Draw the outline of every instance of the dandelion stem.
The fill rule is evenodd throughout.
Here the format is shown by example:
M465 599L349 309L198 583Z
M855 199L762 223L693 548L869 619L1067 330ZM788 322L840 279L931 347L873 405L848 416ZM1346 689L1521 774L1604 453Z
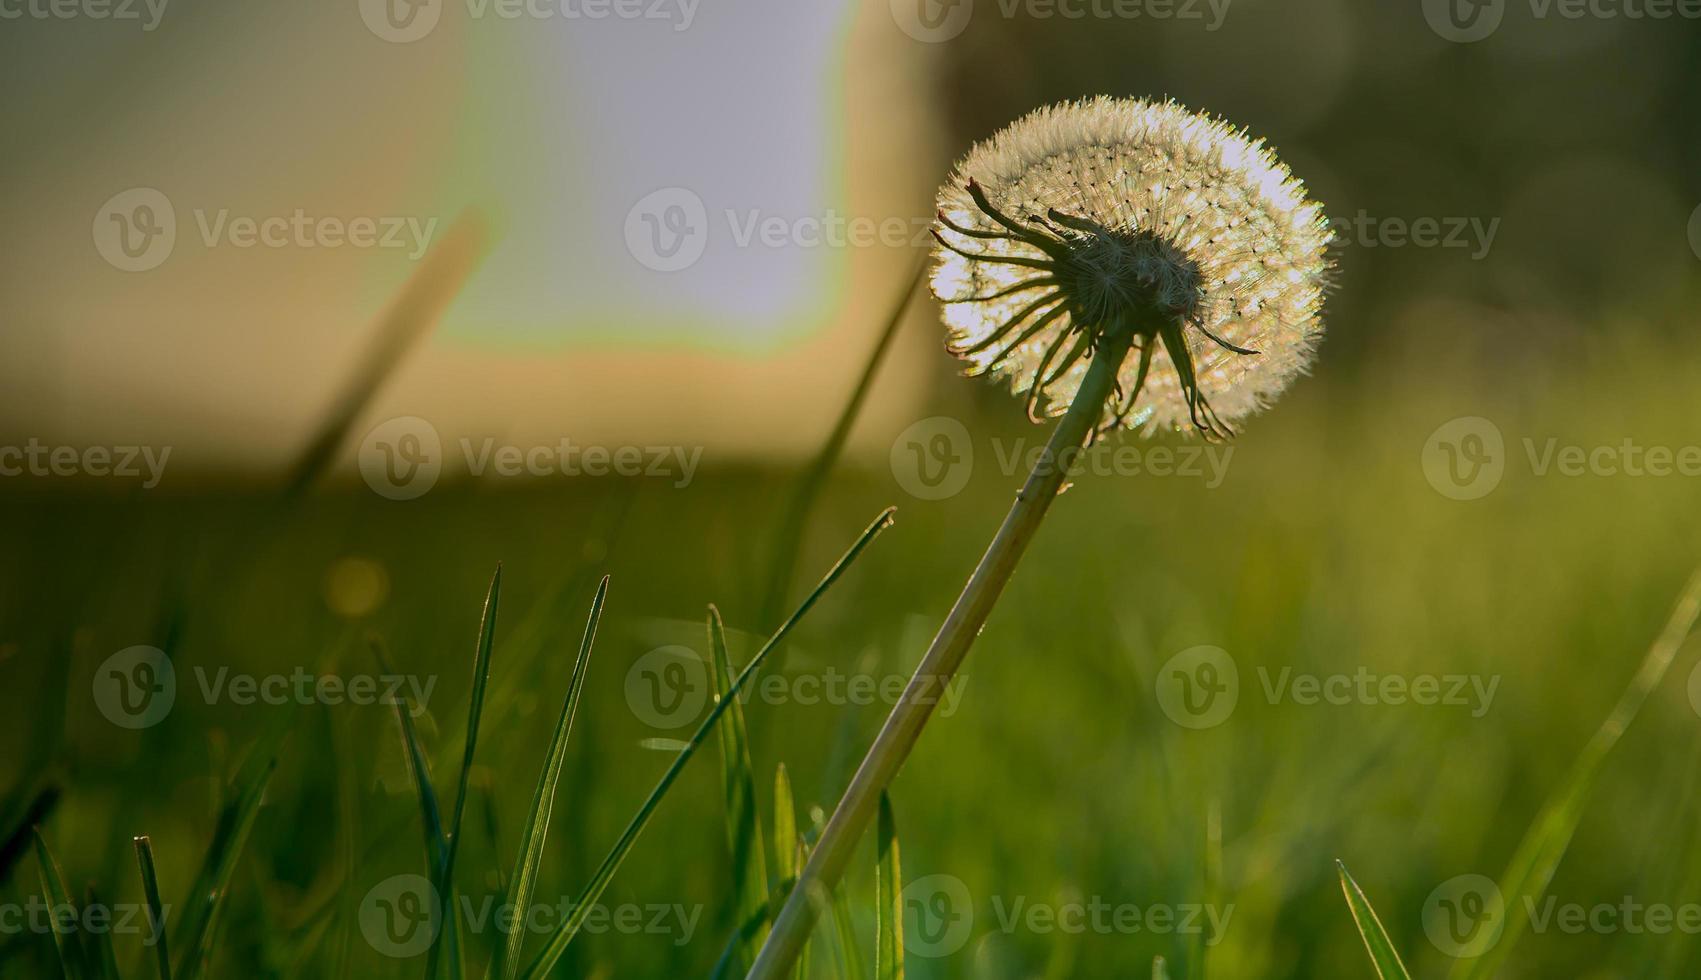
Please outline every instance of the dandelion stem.
M888 787L918 739L942 691L957 672L1045 514L1065 483L1073 458L1101 420L1134 337L1126 328L1103 335L1083 382L1005 518L858 769L820 837L746 980L777 980L786 976L810 935L818 912L812 894L831 894L874 815L882 792Z

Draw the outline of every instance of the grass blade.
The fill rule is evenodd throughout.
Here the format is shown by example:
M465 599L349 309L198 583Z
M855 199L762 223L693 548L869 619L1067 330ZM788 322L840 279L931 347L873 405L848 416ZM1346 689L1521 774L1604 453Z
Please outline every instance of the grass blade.
M220 812L202 867L189 894L177 942L180 958L173 972L181 980L195 980L200 974L210 953L226 893L277 762L276 750L288 728L280 726L253 749L230 786L235 792Z
M44 892L55 909L70 909L73 916L77 914L64 880L63 872L38 828L33 833L34 847L39 866L41 884ZM75 922L62 922L58 916L54 916L52 926L53 936L64 975L69 980L83 980L91 976L75 933Z
M153 945L157 959L157 973L159 980L171 980L172 974L167 942L164 927L164 915L158 885L150 837L142 835L133 838L142 883L149 916L148 927L150 932L148 945Z
M770 565L768 591L762 605L760 622L769 622L780 614L798 555L805 521L822 486L842 452L880 368L903 320L903 316L923 277L928 257L924 251L895 302L880 335L865 364L863 372L822 448L799 479L791 496L775 537L775 549Z
M1154 957L1152 969L1152 980L1170 980L1170 975L1168 971L1165 959L1161 955Z
M121 980L112 939L112 930L108 928L99 930L85 929L80 931L84 947L85 959L91 973L105 980ZM85 889L84 910L107 908L92 885Z
M428 866L434 873L440 867L444 856L445 842L440 806L433 787L428 757L419 741L413 721L414 707L405 691L398 691L398 698L394 705L401 740L409 762L409 774L418 798ZM371 642L371 650L384 676L396 676L375 636Z
M1371 905L1342 862L1336 861L1343 892L1353 918L1374 966L1381 980L1410 980L1410 976Z
M880 798L877 821L877 853L876 892L877 930L875 980L902 980L904 973L903 948L903 911L900 851L889 795L883 792Z
M1604 760L1665 675L1679 649L1690 634L1701 611L1701 570L1692 575L1662 632L1653 643L1631 681L1604 722L1581 751L1564 783L1545 803L1519 845L1498 884L1507 912L1541 899L1569 845ZM1479 957L1456 960L1450 977L1478 980L1494 976L1527 926L1527 916L1507 914L1499 940Z
M445 924L452 978L458 980L465 974L461 952L459 906L454 900L454 869L458 853L469 783L486 692L499 604L502 567L498 564L493 574L483 609L474 660L473 683L462 763L451 821L445 833L445 848L441 862L433 862L433 881L443 905L441 921ZM441 945L434 943L428 956L426 978L436 978Z
M736 955L739 949L747 945L751 938L771 922L772 918L778 911L786 895L795 883L795 879L785 879L780 882L763 907L748 917L730 937L710 974L710 980L719 980L736 975Z
M797 832L795 818L795 805L790 786L788 773L782 762L776 769L774 792L774 843L777 874L783 879L793 878L799 869L797 858Z
M835 890L833 897L833 912L836 934L839 976L848 980L860 980L864 976L862 959L848 901L841 888Z
M609 579L605 574L597 588L560 717L549 747L522 838L522 845L511 880L508 904L522 915L529 909L551 818L554 799L596 632L605 602ZM509 980L518 974L525 929L516 927L510 931L499 949L494 975Z
M894 510L889 508L878 516L744 668L729 688L726 698L713 707L685 746L676 757L604 859L576 903L573 912L531 964L526 973L528 980L543 980L580 929L591 907L596 903L665 795L728 707L742 690L757 674L771 652L854 562L869 543L892 523Z
M718 727L722 766L722 778L726 809L727 833L733 868L735 921L743 922L767 905L767 872L760 826L757 818L753 768L750 760L748 731L742 702L727 693L731 685L731 671L722 618L717 608L711 604L708 615L708 631L712 657L712 670L717 701L730 699L725 722ZM749 963L766 931L761 926L738 953L742 963Z

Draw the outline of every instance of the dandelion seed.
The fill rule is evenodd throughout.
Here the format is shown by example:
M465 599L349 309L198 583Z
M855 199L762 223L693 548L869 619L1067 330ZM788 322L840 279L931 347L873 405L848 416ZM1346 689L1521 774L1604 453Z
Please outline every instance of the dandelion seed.
M1303 186L1259 139L1175 103L1103 97L1036 110L971 150L940 194L932 289L943 305L952 351L968 362L970 374L992 374L1026 397L1031 418L1062 415L1074 397L1103 338L1114 331L1133 335L1133 350L1117 374L1117 396L1106 405L1100 431L1120 426L1153 430L1191 427L1210 437L1227 436L1235 422L1259 410L1308 367L1322 330L1319 314L1330 277L1329 226L1319 205L1307 200Z

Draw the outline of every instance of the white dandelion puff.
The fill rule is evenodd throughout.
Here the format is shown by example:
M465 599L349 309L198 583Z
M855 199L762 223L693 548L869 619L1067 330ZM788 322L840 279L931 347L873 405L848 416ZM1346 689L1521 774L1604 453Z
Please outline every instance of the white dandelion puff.
M943 303L953 353L968 361L970 374L991 373L1026 395L1031 418L1063 414L1108 332L1127 331L1136 350L1117 371L1116 396L1107 404L1101 428L1196 429L1208 436L1227 436L1235 422L1259 410L1308 367L1321 334L1320 311L1330 278L1328 221L1301 184L1263 143L1217 119L1165 102L1101 98L1038 109L972 149L939 195L932 291Z

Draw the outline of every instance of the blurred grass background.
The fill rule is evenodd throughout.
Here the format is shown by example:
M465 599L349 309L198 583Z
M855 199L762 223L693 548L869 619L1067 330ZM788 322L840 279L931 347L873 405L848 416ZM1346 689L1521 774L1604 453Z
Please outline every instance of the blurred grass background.
M1449 963L1425 938L1421 912L1431 888L1460 873L1495 875L1623 686L1699 556L1693 479L1534 475L1521 441L1681 447L1698 443L1697 252L1685 232L1701 193L1694 99L1698 23L1532 17L1517 3L1492 39L1454 46L1429 31L1419 5L1235 0L1216 32L1185 21L1003 18L986 2L959 38L927 46L898 33L885 4L837 7L836 63L802 85L820 98L824 146L858 145L859 161L809 199L919 217L951 157L1031 106L1088 93L1171 95L1265 134L1337 217L1500 219L1488 253L1344 242L1321 362L1272 412L1245 427L1224 482L1120 476L1082 479L1057 507L969 660L963 708L931 726L893 791L908 877L949 872L975 897L976 933L959 954L909 962L913 977L1143 976L1158 953L1183 977L1202 967L1191 940L1144 934L1048 936L997 931L991 901L1089 896L1142 905L1202 900L1208 814L1221 807L1222 895L1234 918L1205 963L1212 977L1370 976L1331 864L1345 859L1417 976L1438 976ZM839 408L911 254L824 255L810 280L823 296L784 338L740 336L740 294L713 294L715 316L679 312L685 340L638 294L639 326L558 309L561 334L514 344L553 291L526 307L460 306L382 394L371 420L425 403L447 431L499 431L708 444L701 472L683 490L644 480L453 481L405 504L376 497L346 470L303 500L280 503L274 476L344 375L349 332L385 304L406 276L353 263L349 310L328 314L294 287L267 292L251 338L208 355L242 303L177 301L101 269L82 238L108 182L29 207L22 234L45 247L7 267L5 440L188 442L164 490L58 480L0 479L0 780L10 787L38 750L51 751L61 796L45 827L74 882L98 881L109 901L138 900L128 837L151 834L168 900L179 904L212 828L220 781L270 725L291 730L230 897L215 975L410 976L363 943L346 904L388 875L421 869L416 810L392 716L382 708L243 708L193 697L191 669L371 671L364 636L380 634L397 669L438 678L422 730L441 784L455 772L480 600L497 561L506 581L474 801L496 830L467 836L463 883L508 867L597 576L614 578L560 795L539 895L575 893L668 761L624 694L632 661L665 642L697 646L706 602L720 605L742 660L777 623L761 619L778 509ZM792 676L831 666L906 674L996 525L1020 476L997 472L995 447L1042 437L1001 392L953 377L930 300L914 303L884 381L804 528L792 602L882 506L899 504L898 522L802 625L778 666ZM1701 902L1697 712L1686 695L1690 650L1613 756L1551 891L1564 902ZM604 900L705 906L692 941L612 933L576 939L562 976L703 975L733 927L720 788L712 760L695 761ZM802 807L831 807L885 708L750 704L760 811L783 761ZM1492 708L1267 705L1256 692L1258 665L1321 673L1473 673L1502 679ZM1696 937L1549 932L1524 938L1505 976L1680 977L1701 969ZM178 705L160 726L134 733L106 723L88 695L96 664L138 642L169 647L178 665ZM943 502L909 499L887 465L887 448L908 423L942 413L967 422L978 462L964 493ZM1197 733L1170 724L1152 696L1157 667L1198 643L1224 647L1241 667L1241 703L1227 724ZM1429 486L1419 455L1436 426L1466 414L1490 418L1507 437L1507 478L1484 500L1455 502ZM49 62L83 43L25 22L5 35L12 79L48 100ZM7 119L23 145L51 137L102 145L67 122L97 95L76 89ZM606 192L613 216L528 242L534 249L620 252L618 218L634 195ZM160 393L297 344L316 354L274 365L257 390L229 380L179 401ZM697 55L750 60L788 39L757 7L766 34L708 33ZM49 939L0 936L0 976L50 975ZM697 133L696 149L761 174L821 162L743 156L735 139ZM9 158L8 200L20 205L55 173L27 152ZM140 351L155 365L203 357L196 372L107 386ZM610 380L588 406L537 395L591 374ZM848 884L871 942L872 848ZM613 170L636 151L607 138L573 150ZM15 902L38 891L26 857L0 891ZM662 85L620 105L643 130L644 99L692 99ZM382 588L366 595L347 559L381 571ZM671 298L686 309L707 295L688 280ZM727 205L774 205L713 183ZM239 264L237 288L279 274ZM697 416L705 399L731 406L706 427ZM737 385L712 384L727 362L743 364ZM267 401L300 387L302 412ZM420 127L455 126L416 104ZM63 745L47 738L63 698ZM912 121L883 132L881 107ZM440 185L420 199L467 203ZM422 397L447 377L456 399Z

